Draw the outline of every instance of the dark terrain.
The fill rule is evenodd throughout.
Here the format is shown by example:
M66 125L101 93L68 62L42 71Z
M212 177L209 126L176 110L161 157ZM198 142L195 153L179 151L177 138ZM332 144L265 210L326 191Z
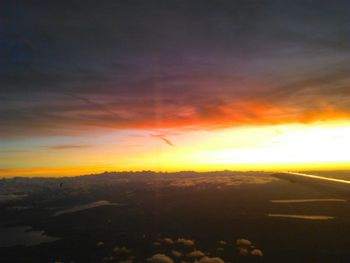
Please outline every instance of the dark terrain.
M165 174L148 172L138 173L109 173L81 177L48 179L41 178L31 179L20 178L0 180L1 196L18 195L0 203L0 226L4 229L16 226L28 226L33 228L29 231L43 230L45 235L58 238L54 241L27 246L22 245L4 246L0 248L1 262L122 262L144 262L156 253L166 254L176 262L195 262L187 253L197 249L202 251L210 257L219 257L225 262L350 262L350 217L348 197L332 192L277 179L266 173L251 172L247 173L227 172L201 173L188 172ZM250 240L256 248L262 251L264 255L246 255L237 242L241 238ZM333 218L326 220L312 220L296 218L270 217L269 214L281 215L306 215L329 216ZM108 205L103 205L88 209L84 206L76 211L66 210L98 201L109 201ZM337 201L273 202L271 200L327 199L337 199ZM194 245L185 245L175 241L179 238L194 240ZM178 257L173 256L171 250L179 251L183 254ZM126 247L128 251L120 251L115 247ZM6 238L3 233L1 238L6 244ZM168 242L163 239L168 238L175 242ZM197 261L201 262L219 262L217 261ZM66 211L59 215L58 211Z

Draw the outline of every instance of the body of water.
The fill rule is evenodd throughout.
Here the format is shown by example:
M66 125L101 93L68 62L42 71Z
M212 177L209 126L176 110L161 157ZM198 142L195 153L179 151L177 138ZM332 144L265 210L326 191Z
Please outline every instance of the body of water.
M0 227L0 247L6 247L22 245L25 246L32 246L37 245L43 243L59 240L59 238L48 236L44 234L44 231L32 231L30 226L17 226L15 227Z

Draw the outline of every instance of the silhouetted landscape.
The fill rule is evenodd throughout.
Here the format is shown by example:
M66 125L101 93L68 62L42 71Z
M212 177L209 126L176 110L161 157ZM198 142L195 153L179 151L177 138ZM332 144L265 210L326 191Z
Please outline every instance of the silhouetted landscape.
M148 261L153 262L213 262L336 262L347 262L350 257L348 242L350 233L350 219L348 197L333 192L279 179L263 172L234 172L228 171L205 173L186 172L172 173L146 172L114 172L70 178L22 178L4 179L0 181L1 213L0 252L3 262L144 262ZM344 172L339 172L343 178Z

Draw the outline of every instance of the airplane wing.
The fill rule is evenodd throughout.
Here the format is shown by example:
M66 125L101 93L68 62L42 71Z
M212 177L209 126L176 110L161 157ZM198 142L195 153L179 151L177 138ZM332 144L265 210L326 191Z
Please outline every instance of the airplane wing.
M282 172L280 173L276 173L271 175L277 178L287 180L293 183L298 183L315 187L321 188L325 190L329 190L334 191L338 193L345 193L349 194L350 192L350 181L346 180L339 179L320 176L301 173L291 172Z

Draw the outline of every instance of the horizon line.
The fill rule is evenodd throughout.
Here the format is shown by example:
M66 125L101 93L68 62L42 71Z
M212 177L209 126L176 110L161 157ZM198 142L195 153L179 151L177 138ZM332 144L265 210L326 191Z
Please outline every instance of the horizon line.
M0 180L6 179L25 178L29 179L42 178L48 179L52 178L73 178L89 176L94 176L106 174L110 174L115 173L113 174L134 173L143 173L164 174L189 173L216 173L223 172L248 173L252 172L263 173L272 173L270 174L279 173L288 173L301 174L297 172L303 171L302 172L306 171L310 172L325 171L331 172L342 171L350 171L349 168L341 168L337 169L299 169L298 171L291 169L287 171L285 170L233 170L229 169L215 170L202 171L198 170L180 170L176 171L144 170L125 170L121 171L111 170L107 170L103 172L93 173L84 173L76 175L72 174L73 175L49 175L45 176L35 175L34 176L26 175L0 176ZM311 175L314 176L316 175ZM319 177L321 176L316 176Z

